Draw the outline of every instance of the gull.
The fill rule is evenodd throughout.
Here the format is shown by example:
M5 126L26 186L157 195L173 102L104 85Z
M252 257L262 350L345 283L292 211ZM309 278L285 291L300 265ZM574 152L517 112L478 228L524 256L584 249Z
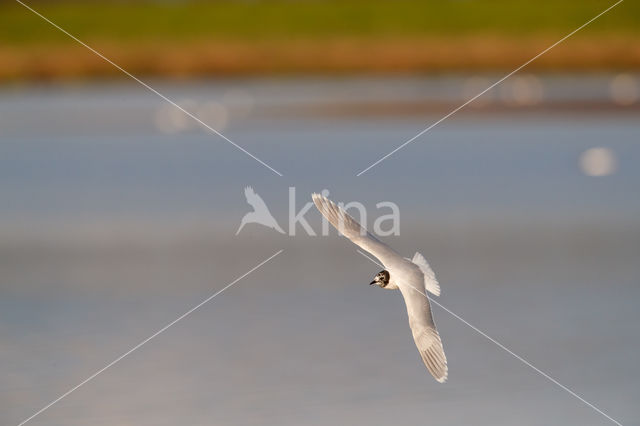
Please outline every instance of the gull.
M412 259L404 258L390 247L376 238L340 207L324 196L314 193L312 197L314 203L323 216L342 234L354 243L374 256L383 264L385 269L376 275L370 285L374 284L384 289L392 290L399 289L405 301L409 323L416 346L424 363L428 370L438 382L443 383L447 380L448 372L447 362L440 337L433 318L427 291L437 296L440 296L440 287L433 271L422 254L416 252Z
M284 232L270 212L264 200L254 191L252 187L247 186L244 191L247 202L254 210L244 215L241 221L241 223L236 233L237 236L246 223L257 223L275 230L284 235Z

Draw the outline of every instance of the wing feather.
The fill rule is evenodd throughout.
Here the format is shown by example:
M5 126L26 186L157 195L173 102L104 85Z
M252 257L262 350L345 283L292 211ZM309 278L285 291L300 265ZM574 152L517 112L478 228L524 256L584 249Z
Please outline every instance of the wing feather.
M418 260L417 264L403 258L396 252L388 246L380 241L341 208L330 200L319 194L312 194L312 198L316 206L323 216L343 235L357 245L377 258L391 271L402 294L406 304L409 322L413 337L424 364L437 381L441 383L447 380L448 372L447 361L439 334L432 316L429 300L424 292L425 286L425 279L435 280L435 276L422 256L413 259Z
M407 307L409 323L415 343L423 361L428 370L438 382L442 383L446 381L448 374L447 360L439 334L432 316L429 300L426 294L412 287L399 286Z
M322 195L313 193L312 196L314 203L323 216L343 235L349 239L354 243L380 260L385 266L394 261L401 259L401 256L387 245L379 240L369 232L359 223L339 206Z

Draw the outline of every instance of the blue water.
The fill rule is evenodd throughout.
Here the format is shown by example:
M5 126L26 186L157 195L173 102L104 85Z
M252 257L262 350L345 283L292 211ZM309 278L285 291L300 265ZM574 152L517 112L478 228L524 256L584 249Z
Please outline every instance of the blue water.
M535 109L468 110L451 118L358 178L357 173L445 114L448 110L397 114L339 109L348 103L402 105L413 102L461 104L464 76L437 78L250 79L181 84L153 82L160 91L196 109L213 100L227 110L224 134L283 174L281 178L218 137L187 123L169 133L156 123L166 104L137 85L123 83L5 88L0 91L0 327L0 421L15 425L276 251L285 249L277 258L31 421L33 425L316 424L608 424L608 420L437 306L434 311L449 360L451 380L443 386L432 380L422 365L411 340L401 296L366 285L379 269L357 254L347 240L336 237L285 236L254 224L234 235L247 206L242 189L249 184L262 196L279 223L287 230L288 188L295 186L298 210L312 191L328 189L335 200L363 202L375 217L377 201L394 201L401 210L400 235L384 239L409 257L418 249L431 261L443 287L441 303L625 425L638 422L639 345L640 249L640 123L635 108L547 109L557 99L576 103L608 101L608 76L541 76L545 100ZM616 167L608 177L589 177L580 169L579 156L591 147L607 147L616 158ZM311 211L307 219L318 232L321 218Z

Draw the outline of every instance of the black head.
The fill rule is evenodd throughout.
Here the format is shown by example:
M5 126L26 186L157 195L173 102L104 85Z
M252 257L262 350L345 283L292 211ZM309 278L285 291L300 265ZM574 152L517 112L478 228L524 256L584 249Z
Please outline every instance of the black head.
M376 284L382 288L386 287L386 285L388 285L390 279L390 275L388 271L384 270L383 270L376 275L370 285Z

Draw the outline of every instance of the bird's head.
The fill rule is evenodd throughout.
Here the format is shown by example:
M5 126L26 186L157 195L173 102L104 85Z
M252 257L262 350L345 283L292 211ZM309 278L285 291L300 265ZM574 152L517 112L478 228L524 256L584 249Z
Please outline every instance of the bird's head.
M386 287L389 283L390 277L389 271L383 270L376 275L370 285L374 284L382 288Z

